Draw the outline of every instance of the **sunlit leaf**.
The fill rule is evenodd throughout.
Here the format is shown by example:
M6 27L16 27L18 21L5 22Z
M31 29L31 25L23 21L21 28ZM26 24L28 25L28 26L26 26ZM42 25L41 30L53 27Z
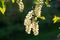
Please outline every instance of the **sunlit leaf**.
M0 12L1 10L2 14L4 14L6 10L6 7L4 3L6 1L2 0L1 3L2 3L2 7L0 7Z
M37 4L41 1L39 0L35 0L34 3Z
M15 4L15 0L11 0L13 4L14 2Z
M60 21L60 17L56 16L54 16L53 21L53 23L55 23L59 21Z
M46 0L45 3L47 7L51 7L50 3L49 5L49 0Z
M41 17L37 17L43 20L45 20L47 19L43 16L39 16Z
M0 12L1 10L2 14L4 14L6 10L6 7L1 8L0 6Z

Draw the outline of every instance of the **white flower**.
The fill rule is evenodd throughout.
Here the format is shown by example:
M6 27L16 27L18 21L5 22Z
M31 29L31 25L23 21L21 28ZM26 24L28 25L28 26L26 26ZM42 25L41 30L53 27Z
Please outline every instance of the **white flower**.
M25 30L29 35L31 32L31 27L29 26L24 27L27 29Z
M41 10L43 5L37 4L35 7L34 11L36 16L38 17L41 16Z
M16 1L19 6L20 13L21 12L22 12L24 8L24 4L23 4L22 0L18 0Z
M29 26L31 24L31 20L27 19L24 20L24 25L27 26Z
M32 30L34 34L34 35L38 35L39 33L39 27L38 22L33 22L32 25L33 25L32 28L34 30Z
M36 4L35 9L28 12L28 13L24 21L24 24L26 27L25 26L26 30L25 31L29 34L30 34L32 29L33 33L35 36L39 34L39 27L37 19L37 17L40 17L41 15L41 11L43 4L43 0L40 0L40 3Z
M29 11L26 17L27 19L31 19L33 16L33 10L32 10L30 11Z

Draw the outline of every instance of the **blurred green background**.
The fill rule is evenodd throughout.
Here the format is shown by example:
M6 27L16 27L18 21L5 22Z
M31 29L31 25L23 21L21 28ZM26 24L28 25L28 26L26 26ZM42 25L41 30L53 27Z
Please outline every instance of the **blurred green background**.
M23 12L20 12L18 7L17 3L12 4L11 2L7 2L6 5L7 9L4 15L0 12L0 40L58 40L57 36L58 34L59 32L60 34L60 30L57 28L60 27L60 22L58 22L54 24L52 20L52 19L54 16L55 15L60 16L60 9L59 5L60 3L59 3L54 0L51 1L50 3L51 7L47 7L44 3L42 10L42 15L46 17L46 20L44 21L40 19L38 19L39 21L39 27L40 31L39 29L39 35L38 36L34 36L33 33L29 34L28 35L25 31L24 21L26 14L27 16L28 10L29 12L32 8L33 5L34 7L33 1L35 0L23 0L24 5L25 7ZM1 2L0 5L1 7ZM60 39L59 38L59 40L60 40Z

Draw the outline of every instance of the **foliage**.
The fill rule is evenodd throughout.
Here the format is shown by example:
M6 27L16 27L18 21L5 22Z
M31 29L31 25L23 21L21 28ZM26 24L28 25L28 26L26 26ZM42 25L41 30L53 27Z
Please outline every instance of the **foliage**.
M57 23L55 22L60 21L60 17L54 16L53 20L54 22L52 23Z
M1 0L0 2L2 3L2 7L0 7L0 10L4 16L5 10L6 12L5 0Z
M15 0L11 0L13 4L14 2L15 4Z
M46 0L45 3L47 7L51 7L50 3L49 5L49 0Z

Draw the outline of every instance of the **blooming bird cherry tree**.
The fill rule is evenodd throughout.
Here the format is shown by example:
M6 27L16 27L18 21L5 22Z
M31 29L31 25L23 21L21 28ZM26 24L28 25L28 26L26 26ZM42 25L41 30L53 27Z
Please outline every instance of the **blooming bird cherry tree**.
M44 0L34 0L35 8L29 11L28 12L28 13L25 18L24 23L25 27L25 31L29 34L30 34L32 30L33 32L33 33L35 36L39 34L39 27L38 22L39 24L38 18L43 19L41 20L45 20L47 19L43 16L41 16L41 14L42 8L44 4L45 3L47 7L51 7L51 4L50 6L49 1L50 1L52 0L47 0L44 2ZM22 12L23 12L24 8L24 4L22 0L0 0L1 4L2 2L2 7L0 7L0 11L4 16L5 10L6 12L6 7L5 2L7 2L11 1L13 3L17 2L15 3L17 3L19 7L19 11ZM52 20L53 20L53 23L55 23L59 21L60 21L60 17L59 17L55 15Z

